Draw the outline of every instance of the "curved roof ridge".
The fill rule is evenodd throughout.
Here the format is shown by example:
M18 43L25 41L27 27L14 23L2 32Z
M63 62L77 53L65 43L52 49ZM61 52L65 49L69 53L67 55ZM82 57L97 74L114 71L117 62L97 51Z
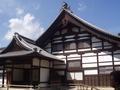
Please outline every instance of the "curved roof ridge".
M31 51L37 52L38 53L44 56L48 57L59 60L62 60L53 55L47 52L41 48L31 43L27 42L21 37L20 38L18 33L17 36L16 34L17 40L19 40L19 41L23 46L28 48L32 50Z
M15 32L15 39L24 47L29 50L34 50L28 45L26 45L25 40L23 38L19 37L19 36L18 32L17 35Z
M35 41L22 35L16 32L15 31L14 35L20 35L18 36L24 38L24 40L30 43L35 44Z
M93 24L92 24L85 20L74 14L70 11L66 9L64 9L64 10L74 17L79 20L83 23L86 24L91 27L99 31L110 35L116 37L120 39L120 37L111 33L105 31L105 29L103 29Z

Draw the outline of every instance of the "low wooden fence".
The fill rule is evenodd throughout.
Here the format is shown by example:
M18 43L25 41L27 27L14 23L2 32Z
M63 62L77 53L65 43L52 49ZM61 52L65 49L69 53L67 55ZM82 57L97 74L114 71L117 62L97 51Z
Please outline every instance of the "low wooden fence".
M46 87L40 87L40 85L36 86L36 88L31 85L14 85L10 84L3 87L6 88L3 90L11 90L11 88L17 88L15 89L20 88L18 89L22 88L20 89L25 88L27 90L101 90L95 87L82 84L76 84L62 85L49 85ZM1 89L0 88L0 90L1 90Z
M82 84L70 84L68 85L51 85L47 87L40 87L40 85L37 86L39 87L35 90L101 90L95 87Z
M4 90L10 90L14 89L15 90L20 89L21 87L21 89L25 88L27 90L34 90L33 87L34 89L33 85L15 85L11 84L7 85L8 84L5 85L0 85L1 86L0 89L1 90L1 89ZM12 89L11 89L11 88L12 88Z

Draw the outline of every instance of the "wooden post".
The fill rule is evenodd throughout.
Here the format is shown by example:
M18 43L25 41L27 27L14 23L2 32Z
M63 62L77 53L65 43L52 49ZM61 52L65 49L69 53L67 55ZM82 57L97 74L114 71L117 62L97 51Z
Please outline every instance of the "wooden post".
M4 87L4 78L5 74L4 76L5 72L5 66L3 64L3 68L2 79L2 87Z

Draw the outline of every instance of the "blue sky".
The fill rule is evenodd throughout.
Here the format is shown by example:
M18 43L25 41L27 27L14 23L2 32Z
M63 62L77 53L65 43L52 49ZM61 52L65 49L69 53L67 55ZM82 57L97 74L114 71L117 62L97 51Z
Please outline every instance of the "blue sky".
M76 15L97 26L104 29L107 32L109 32L113 34L116 34L120 32L120 0L0 0L0 47L4 47L8 45L11 40L12 37L14 32L17 32L25 36L35 40L48 28L55 19L60 12L60 11L63 1L67 2L71 7L72 10Z

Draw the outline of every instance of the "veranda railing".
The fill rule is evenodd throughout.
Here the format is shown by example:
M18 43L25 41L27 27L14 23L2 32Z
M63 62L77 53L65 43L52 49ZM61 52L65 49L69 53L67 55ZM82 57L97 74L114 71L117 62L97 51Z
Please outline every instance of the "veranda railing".
M101 90L95 87L82 84L70 84L68 85L50 85L47 87L40 87L40 85L37 86L39 87L35 90Z
M3 88L7 88L4 90L11 90L11 88L20 88L18 89L23 88L25 88L29 90L101 90L95 87L82 84L75 84L61 85L49 85L46 87L40 87L40 85L36 86L36 88L35 88L31 85L16 85L11 84L7 85Z

